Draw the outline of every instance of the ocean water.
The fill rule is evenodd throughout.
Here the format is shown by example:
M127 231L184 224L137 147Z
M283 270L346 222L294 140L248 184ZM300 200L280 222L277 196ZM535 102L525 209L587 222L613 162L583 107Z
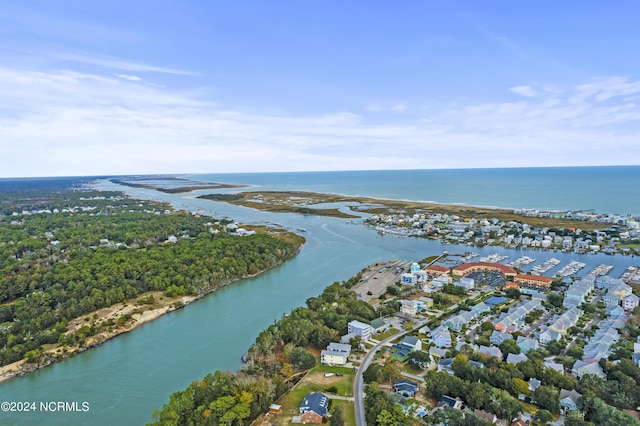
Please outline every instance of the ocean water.
M610 166L602 167L507 168L494 169L408 170L380 171L314 172L220 174L188 175L194 179L214 182L247 184L263 190L294 190L333 193L391 199L423 201L433 201L439 203L508 208L534 208L548 210L592 210L597 212L640 215L640 166Z

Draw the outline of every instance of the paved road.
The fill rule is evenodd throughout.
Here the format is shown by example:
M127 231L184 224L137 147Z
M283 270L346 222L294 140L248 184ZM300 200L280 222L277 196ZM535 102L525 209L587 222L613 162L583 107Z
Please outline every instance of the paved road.
M379 349L393 340L406 334L414 329L420 328L428 320L424 320L417 323L412 330L408 330L400 331L377 344L366 355L356 373L354 384L354 402L356 421L356 426L367 426L365 417L364 398L364 384L362 374L368 367Z

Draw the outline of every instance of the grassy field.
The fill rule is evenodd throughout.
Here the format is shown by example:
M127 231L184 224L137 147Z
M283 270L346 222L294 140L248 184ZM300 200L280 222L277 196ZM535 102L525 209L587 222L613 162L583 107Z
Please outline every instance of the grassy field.
M277 403L282 406L283 413L278 415L270 414L268 417L268 424L274 424L279 426L293 424L291 420L293 416L299 415L299 405L307 393L317 391L323 392L330 395L327 390L334 387L336 390L335 394L340 396L353 397L353 385L356 373L349 368L318 365L311 370L295 387L281 398ZM340 400L332 400L331 407L337 406L341 407L345 421L345 425L350 426L355 426L355 416L353 402ZM325 377L325 373L333 373L334 375L330 377ZM335 376L336 373L343 374L343 376Z
M395 328L391 328L386 331L378 334L376 334L373 336L376 340L381 341L382 341L391 336L399 332L399 330Z

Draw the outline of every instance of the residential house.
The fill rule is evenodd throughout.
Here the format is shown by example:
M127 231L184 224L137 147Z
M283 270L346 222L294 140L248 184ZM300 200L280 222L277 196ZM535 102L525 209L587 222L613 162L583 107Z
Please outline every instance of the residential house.
M418 303L414 300L402 300L401 302L400 313L407 315L415 316L417 314L418 310Z
M395 392L400 394L406 397L414 397L418 390L418 384L407 380L399 380L394 386Z
M435 289L440 289L446 285L451 283L452 282L452 278L450 276L446 275L442 275L438 277L431 281L431 287Z
M328 413L329 398L325 395L319 392L314 392L306 395L299 407L302 423L308 423L321 424Z
M472 311L461 311L459 314L451 317L444 322L443 324L454 331L458 332L462 330L463 326L467 324L471 321L476 318L476 313Z
M451 334L447 327L441 325L432 331L432 336L431 338L437 347L442 348L448 348L452 347L452 343Z
M372 320L371 320L370 324L375 334L376 333L380 333L385 331L389 328L388 327L387 323L381 318L376 318Z
M566 290L564 295L563 306L570 308L581 305L583 303L584 303L588 296L594 289L594 280L584 279L573 284Z
M484 313L489 312L490 312L491 308L486 303L482 302L481 302L471 307L472 311L476 313L476 317L477 317Z
M412 350L417 351L422 350L422 341L416 336L405 336L403 340L401 341L400 345L405 346L411 349Z
M490 337L490 341L492 345L497 346L501 345L505 340L513 339L513 336L509 333L505 332L501 332L496 330L493 332Z
M344 365L347 363L350 353L351 349L351 345L348 344L334 343L333 342L328 345L326 350L321 350L321 363L324 365Z
M521 351L521 353L525 354L529 352L531 350L535 350L539 348L539 345L537 340L530 338L529 338L522 336L518 336L516 342Z
M543 364L545 368L549 368L564 374L564 366L561 364L556 362L551 359L546 359Z
M535 378L530 378L528 382L529 388L530 393L533 394L537 388L541 385L541 381Z
M583 312L575 306L565 312L561 315L556 317L554 321L544 332L539 335L538 339L541 344L546 344L554 340L558 340L568 332L568 329L576 325L578 320Z
M442 395L440 399L439 399L435 409L433 410L440 409L441 409L447 406L448 406L454 409L458 409L458 410L462 409L463 402L464 401L459 398L458 397L454 398L444 395Z
M440 372L444 371L453 376L455 374L453 370L452 366L454 359L455 358L443 358L438 361L437 366L437 371Z
M509 363L517 364L519 363L528 360L527 356L523 354L516 354L510 353L507 355L506 362Z
M618 295L620 299L621 300L628 296L628 295L632 294L632 288L628 285L624 283L616 283L616 284L612 286L609 290L609 292L612 292Z
M350 343L351 339L357 336L359 336L357 333L353 332L345 335L341 336L341 343L346 344Z
M414 285L417 283L417 279L415 275L412 273L403 273L401 276L401 280L402 284L407 285Z
M473 411L475 415L481 418L486 422L490 424L498 424L499 421L496 415L479 409L476 409Z
M572 410L579 410L578 402L582 395L575 390L571 390L561 389L560 394L560 404L562 408L563 413Z
M478 353L485 355L492 356L502 360L503 355L501 351L498 347L493 346L489 347L482 345L478 348Z
M634 294L632 293L624 298L622 304L622 306L625 310L630 311L636 308L640 303L640 298Z
M608 291L605 295L604 297L604 301L607 311L608 311L620 305L620 296L612 291Z
M532 298L532 299L512 307L505 313L503 314L494 321L495 330L512 333L518 330L523 326L526 315L535 309L541 309L542 306L541 299L537 298Z
M446 357L448 351L444 348L432 347L430 347L428 351L430 356L435 360L436 359L442 359Z
M580 379L585 375L588 374L594 375L601 378L607 377L597 361L592 361L588 363L581 360L577 360L574 364L572 370L572 374Z
M463 289L469 290L473 289L474 285L474 279L466 277L463 277L458 281L454 283L455 286L465 288Z
M363 323L356 320L354 320L348 323L348 333L354 333L360 336L363 341L368 341L373 333L373 329L371 325Z
M543 332L538 336L538 340L541 344L545 345L551 342L552 341L559 341L562 336L562 333L553 330L549 328Z

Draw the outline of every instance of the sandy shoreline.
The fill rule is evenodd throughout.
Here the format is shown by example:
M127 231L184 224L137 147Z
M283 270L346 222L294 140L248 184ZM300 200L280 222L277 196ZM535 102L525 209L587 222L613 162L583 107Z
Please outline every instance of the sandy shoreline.
M211 292L196 296L188 296L172 298L164 298L158 303L149 309L139 312L144 306L135 305L136 300L152 295L156 298L162 292L149 292L140 295L134 299L103 308L73 320L69 324L67 333L74 332L84 325L89 323L86 319L93 318L97 315L96 321L105 321L111 319L116 321L128 314L132 317L122 326L114 326L113 330L101 332L88 338L85 345L81 347L76 345L64 347L56 344L44 351L50 358L40 363L28 364L25 359L0 367L0 382L16 377L23 376L97 346L122 334L129 332L146 323L154 320L163 315L185 306L205 296Z

